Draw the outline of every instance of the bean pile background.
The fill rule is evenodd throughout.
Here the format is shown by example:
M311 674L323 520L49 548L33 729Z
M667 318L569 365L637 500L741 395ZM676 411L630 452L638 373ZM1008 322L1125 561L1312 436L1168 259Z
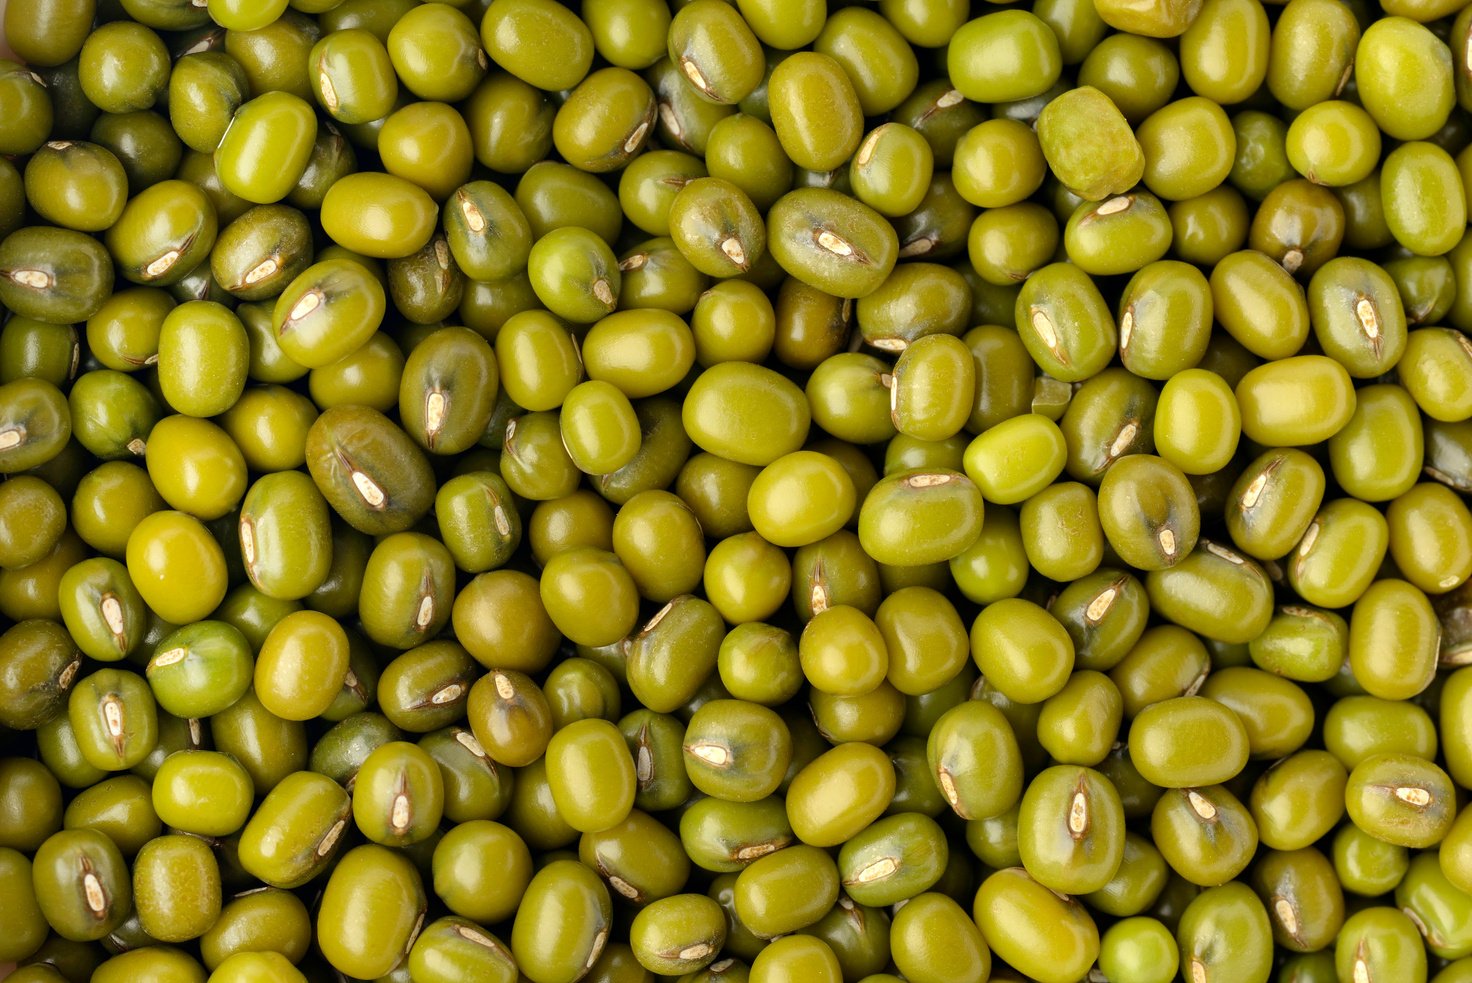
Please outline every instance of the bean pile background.
M1050 0L1002 5L960 2L413 0L105 0L88 32L47 12L93 10L90 0L0 0L28 13L0 41L0 99L0 975L24 983L332 980L679 983L1167 983L1472 983L1472 236L1472 8L1460 0Z

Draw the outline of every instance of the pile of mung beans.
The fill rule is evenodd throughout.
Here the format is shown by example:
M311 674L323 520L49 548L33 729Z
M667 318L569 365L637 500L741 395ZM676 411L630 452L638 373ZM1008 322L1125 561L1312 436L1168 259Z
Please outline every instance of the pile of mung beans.
M1472 6L1465 0L446 0L8 0L0 68L0 965L10 983L987 983L1472 983L1472 82Z

